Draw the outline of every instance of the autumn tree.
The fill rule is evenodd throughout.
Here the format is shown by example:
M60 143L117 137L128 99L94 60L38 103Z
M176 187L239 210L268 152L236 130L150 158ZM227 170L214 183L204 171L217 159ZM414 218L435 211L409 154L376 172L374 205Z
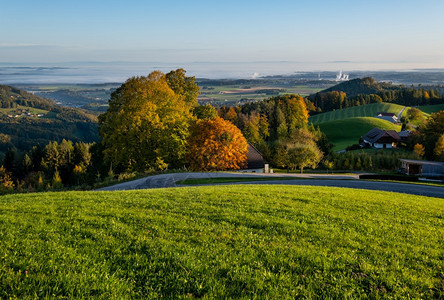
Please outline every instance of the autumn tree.
M190 110L190 104L185 101L187 94L176 94L168 84L166 76L161 71L155 71L147 76L133 77L129 79L111 95L107 112L99 116L99 133L102 139L104 157L120 170L141 171L163 167L165 163L172 167L180 167L184 163L186 148L186 138L188 134L189 121L192 117ZM171 75L170 81L174 87L180 93L181 79L184 72L180 71Z
M0 167L0 194L10 191L12 191L14 188L14 184L11 177L11 173L6 170L2 164Z
M425 149L423 145L421 144L415 144L414 148L413 149L414 153L418 155L418 157L423 157L425 153Z
M239 169L246 166L247 142L239 129L230 122L218 117L214 119L201 119L196 121L191 128L188 143L187 159L191 169L195 171L233 170Z

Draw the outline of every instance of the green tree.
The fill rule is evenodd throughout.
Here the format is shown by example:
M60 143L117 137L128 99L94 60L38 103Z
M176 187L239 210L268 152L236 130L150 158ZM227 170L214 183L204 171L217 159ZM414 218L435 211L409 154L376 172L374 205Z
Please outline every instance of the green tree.
M278 166L285 167L292 170L299 168L302 174L304 168L309 167L315 168L321 160L323 156L322 152L319 149L316 144L316 138L311 132L304 128L300 128L294 132L291 139L281 140L277 142L275 162Z
M436 143L435 146L434 150L434 154L436 159L441 161L443 160L444 152L444 132L439 138Z
M189 106L182 96L176 94L168 85L165 75L161 72L155 71L145 77L133 77L129 79L111 95L107 112L99 116L99 133L102 139L104 157L121 171L143 171L156 168L159 159L173 167L183 166L186 149L186 139L188 135L189 122L192 117Z
M166 80L169 86L176 94L183 98L183 99L188 105L193 107L197 105L197 98L200 92L200 89L195 82L195 77L187 77L185 69L177 69L170 72L166 74Z
M201 119L211 120L216 118L217 116L217 112L215 108L210 104L207 104L203 105L197 105L193 110L193 114L196 118Z
M407 117L408 119L414 121L412 120L417 120L421 119L423 114L422 114L421 110L420 110L416 108L410 108L407 112Z
M439 111L441 112L431 114L431 116L426 119L421 125L418 130L419 135L420 139L419 143L420 143L424 146L425 150L424 154L427 159L433 159L435 155L434 150L439 139L444 133L444 111Z
M56 170L58 170L58 169L60 165L60 156L58 144L57 142L50 142L45 146L44 151L44 156L42 160L42 165L46 172L47 178L51 178Z

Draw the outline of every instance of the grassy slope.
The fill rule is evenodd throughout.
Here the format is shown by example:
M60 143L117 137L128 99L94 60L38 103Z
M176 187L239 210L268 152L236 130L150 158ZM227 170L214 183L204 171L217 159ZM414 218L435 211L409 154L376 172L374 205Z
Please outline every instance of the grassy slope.
M355 117L372 117L376 116L378 112L386 112L398 114L404 106L395 104L385 103L375 103L371 104L353 107L334 111L323 113L310 117L308 120L314 124L331 121L335 121Z
M399 125L395 125L387 121L370 117L362 117L360 118L351 118L342 120L326 122L318 124L320 128L327 136L330 142L335 145L333 149L335 151L345 149L347 146L358 143L360 137L367 133L370 130L375 127L383 129L399 131L401 127Z
M28 111L34 114L46 114L49 112L46 110L39 109L37 108L29 107L18 105L17 108L0 108L0 114L7 114L14 113L19 109Z
M444 235L444 202L440 199L383 192L316 187L274 186L222 186L118 192L72 192L0 196L0 298L53 297L86 298L178 298L183 297L230 298L358 298L362 297L419 298L438 298L444 296L442 239Z
M435 105L419 106L417 108L424 112L425 113L429 114L438 112L442 110L444 110L444 104L439 104Z

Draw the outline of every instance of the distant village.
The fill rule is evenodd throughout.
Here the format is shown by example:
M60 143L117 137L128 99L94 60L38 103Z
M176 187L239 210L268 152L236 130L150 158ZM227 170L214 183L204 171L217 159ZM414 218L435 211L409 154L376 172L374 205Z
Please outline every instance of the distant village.
M45 115L41 113L35 114L37 113L33 113L27 110L23 110L19 109L15 111L14 111L10 114L8 114L8 117L11 118L28 117L42 117Z

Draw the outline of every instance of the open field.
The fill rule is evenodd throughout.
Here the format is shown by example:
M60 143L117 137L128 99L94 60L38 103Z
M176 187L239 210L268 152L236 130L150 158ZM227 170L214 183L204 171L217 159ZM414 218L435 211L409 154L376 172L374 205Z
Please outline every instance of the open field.
M243 83L235 84L225 80L205 80L204 85L197 81L201 89L201 93L198 98L200 103L210 103L214 105L234 105L243 102L257 101L267 99L271 97L286 94L300 94L303 96L318 92L334 84L332 83L320 83L316 85L306 85L300 82L289 83L287 79L278 80L274 79L261 79L259 82L248 80ZM29 85L19 85L19 87L45 98L50 98L55 100L65 106L77 107L81 107L94 112L101 112L106 110L110 94L121 84L115 83L107 84L79 84Z
M344 189L339 188L274 186L234 186L200 187L120 192L71 192L0 196L0 298L43 298L47 297L86 298L195 298L439 298L444 296L444 280L442 242L444 234L444 203L441 199L384 192Z
M435 105L419 106L417 108L424 112L425 113L429 114L438 112L442 110L444 110L444 104L439 104Z
M22 117L26 117L23 114L24 111L34 114L32 115L43 114L45 115L49 112L46 110L44 110L31 107L27 107L18 105L16 108L0 108L0 116L1 114L6 115L11 114L15 115L18 114Z
M404 106L395 104L385 103L373 103L370 104L359 106L328 112L323 113L310 117L308 120L314 124L318 124L324 122L334 121L346 119L356 117L374 117L380 112L395 113L397 116ZM408 107L407 107L403 114L407 111Z
M234 105L243 102L257 101L267 99L274 96L289 94L299 94L304 96L321 91L324 87L316 87L300 85L290 85L286 84L278 85L266 85L241 84L237 85L219 85L201 86L201 94L198 99L202 103L210 103L214 105Z
M317 124L320 128L327 136L329 141L334 144L333 151L338 151L344 149L348 146L358 143L360 137L364 135L370 130L376 127L381 129L401 131L401 126L393 124L387 121L371 117L361 117L357 118L351 118L335 121L324 122Z

